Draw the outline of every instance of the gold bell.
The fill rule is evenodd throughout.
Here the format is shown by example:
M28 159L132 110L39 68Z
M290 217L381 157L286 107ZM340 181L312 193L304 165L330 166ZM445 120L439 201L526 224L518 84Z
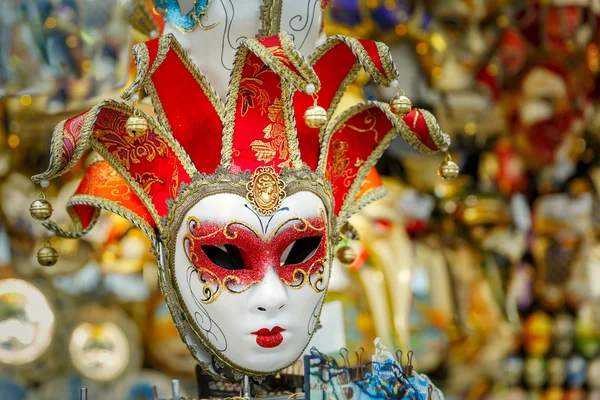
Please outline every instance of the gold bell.
M311 128L319 128L323 126L327 121L327 114L326 110L322 107L315 104L315 105L308 107L304 115L304 119L307 125Z
M459 174L460 170L457 164L453 162L451 156L447 154L445 159L440 165L438 171L439 176L446 180L452 180L456 178Z
M403 94L394 97L390 102L390 108L393 113L398 116L401 117L408 115L412 109L412 103L410 99Z
M31 215L34 219L38 221L42 221L46 220L51 217L53 210L51 204L47 200L43 199L36 199L31 205L29 209Z
M126 124L126 131L130 136L137 137L141 136L145 134L148 128L148 123L146 119L141 116L139 116L137 112L133 112L135 113L127 119Z
M43 247L38 251L37 256L38 262L41 266L50 267L55 265L58 259L58 254L56 250L48 244Z
M354 249L352 247L348 246L342 246L337 250L336 255L336 256L341 263L346 264L352 264L356 258L356 253Z

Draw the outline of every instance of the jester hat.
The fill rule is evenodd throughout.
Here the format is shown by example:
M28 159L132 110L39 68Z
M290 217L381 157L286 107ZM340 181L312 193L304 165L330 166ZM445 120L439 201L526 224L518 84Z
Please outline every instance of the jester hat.
M122 95L126 100L142 89L151 97L157 119L152 118L124 102L108 100L79 115L59 123L52 136L50 165L47 171L31 178L36 183L58 177L73 168L90 148L101 156L89 165L77 190L66 205L76 228L69 233L50 220L43 223L59 236L77 238L92 230L101 210L108 210L129 220L151 238L154 250L163 265L172 264L174 244L182 213L203 196L233 190L246 197L259 215L270 215L295 185L302 185L320 194L329 211L334 242L349 217L370 202L385 194L371 169L395 136L399 134L420 152L430 154L448 149L450 139L440 129L432 115L424 110L414 109L402 117L395 115L387 103L368 101L354 106L332 118L341 97L362 67L377 83L388 86L397 85L397 72L385 44L339 36L331 37L307 59L298 52L289 34L281 33L275 36L246 39L238 50L233 66L227 98L223 103L200 70L196 67L172 35L165 35L133 47L138 73L135 81ZM181 335L198 361L204 363L206 359L202 344L190 332L175 302L170 302L174 291L167 274L161 274L161 286ZM321 128L311 128L303 118L307 109L315 104L326 110L326 122ZM134 115L143 117L149 124L145 132L130 134L126 128L127 120Z

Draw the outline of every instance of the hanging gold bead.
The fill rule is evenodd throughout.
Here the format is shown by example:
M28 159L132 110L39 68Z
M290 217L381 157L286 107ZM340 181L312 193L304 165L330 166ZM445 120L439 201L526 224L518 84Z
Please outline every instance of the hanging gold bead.
M38 251L37 255L38 263L42 266L49 267L55 265L58 259L58 254L56 250L51 246L47 245L48 246L43 247Z
M457 164L450 159L445 159L441 164L438 170L438 175L446 180L452 180L458 177L460 170Z
M352 264L356 258L356 253L354 249L352 247L348 246L342 246L337 250L336 255L336 256L341 263L346 264Z
M148 127L148 123L145 118L134 114L134 115L130 116L126 122L126 131L130 136L137 137L141 136L146 133Z
M410 99L404 95L397 95L391 100L390 104L390 108L393 113L398 116L402 117L407 115L411 112L412 108L412 103Z
M323 126L327 121L327 113L324 108L317 105L314 105L309 107L306 111L304 115L304 119L307 125L311 128L319 128Z
M29 209L31 215L35 220L42 221L46 220L51 217L53 210L51 204L47 200L43 199L36 199L31 205Z

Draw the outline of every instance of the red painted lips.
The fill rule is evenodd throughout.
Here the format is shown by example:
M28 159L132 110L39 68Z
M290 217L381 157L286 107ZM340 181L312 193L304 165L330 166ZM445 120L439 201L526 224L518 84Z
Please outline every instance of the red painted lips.
M250 333L257 336L256 341L259 346L265 348L273 348L279 346L282 342L284 337L280 334L286 330L282 328L278 326L271 329L263 328L255 332Z

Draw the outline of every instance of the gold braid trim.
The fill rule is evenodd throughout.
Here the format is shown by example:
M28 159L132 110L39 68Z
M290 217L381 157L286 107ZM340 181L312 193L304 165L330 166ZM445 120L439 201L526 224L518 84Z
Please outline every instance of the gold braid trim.
M376 42L378 53L385 71L385 75L379 70L368 53L362 45L357 39L340 35L330 36L321 46L320 45L308 59L310 65L315 65L324 55L341 42L348 46L364 69L376 83L386 86L390 86L392 81L398 79L398 73L392 61L389 49L384 43Z
M138 70L138 74L135 81L122 95L122 99L128 99L143 86L151 97L158 119L166 130L171 131L170 125L168 121L155 87L151 79L152 74L155 72L165 59L171 49L194 78L216 111L222 122L224 118L224 105L215 90L207 79L172 34L167 34L159 38L159 44L157 56L151 67L149 69L149 55L147 46L144 44L134 46L134 53Z
M357 204L355 204L355 198L360 190L365 179L371 169L376 163L397 134L396 130L392 129L387 133L386 133L380 142L366 160L363 165L359 168L356 176L347 194L338 216L336 229L341 230L344 224L350 217L354 211L367 204L368 204L369 197Z
M367 205L386 196L388 192L384 186L380 186L369 190L359 198L355 200L348 204L347 215L351 216L355 214ZM344 224L342 223L336 228L341 229Z
M148 79L144 86L145 91L149 95L151 99L154 112L158 121L164 129L168 132L173 132L163 107L155 86L152 80Z
M323 142L326 135L327 128L339 104L347 90L348 87L355 81L356 77L361 69L361 64L357 61L351 69L338 88L331 102L327 111L327 122L324 126L320 128L319 137L320 148L323 149Z
M239 90L244 66L249 53L249 49L241 45L237 50L231 74L230 82L226 98L225 115L223 122L223 134L221 166L229 170L231 164L233 148L233 139L235 123L235 117L238 101Z
M393 61L389 47L385 43L381 42L376 42L376 46L378 51L379 57L382 63L383 68L387 77L397 77L391 79L396 79L399 74L397 69Z
M290 154L290 158L293 168L296 169L300 168L304 165L301 157L297 132L296 128L294 111L292 99L294 93L294 89L291 84L286 81L281 81L282 101L285 125L286 137Z
M317 91L320 86L320 82L316 74L293 44L291 37L283 31L279 36L284 51L301 76L293 72L287 67L256 39L247 39L238 49L234 60L227 97L226 104L223 113L223 142L221 162L221 167L230 168L232 158L235 121L235 116L238 103L239 90L244 66L251 51L255 54L278 75L282 78L282 97L288 101L282 101L284 108L286 135L291 154L293 168L299 168L302 164L296 132L292 101L293 88L305 92L307 84L312 83Z
M117 203L104 198L91 195L76 194L70 198L67 204L68 209L75 205L85 205L95 207L99 215L100 209L102 209L111 212L126 219L145 233L151 240L154 246L156 242L156 235L154 229L144 220L130 210ZM85 230L89 232L89 228Z
M293 84L297 89L307 94L306 89L307 84L313 84L315 87L315 93L320 89L320 82L318 77L314 71L306 61L302 55L296 48L290 35L282 31L279 35L283 50L292 64L298 71L300 75L294 72L289 68L260 42L258 39L246 39L242 45L248 48L255 54L278 75L282 78Z
M405 141L421 153L430 155L438 152L431 149L421 142L415 134L406 124L402 118L397 116L391 112L389 104L377 101L367 101L355 105L351 107L338 116L328 127L322 146L321 155L317 169L321 173L325 174L327 160L330 142L333 135L349 120L358 114L370 108L377 108L383 112L393 125L393 130L401 135ZM438 136L438 140L449 141L449 136L443 133L435 121L435 118L428 112L426 118L432 118L435 125L428 125L428 128L437 127L434 131L429 130L432 137ZM417 110L422 113L427 111Z
M441 151L447 151L451 143L450 136L444 133L441 129L436 119L429 111L421 109L417 109L422 115L425 121L430 133L430 135L435 146Z
M175 37L170 34L171 38L170 47L173 52L178 56L184 65L192 75L203 91L220 117L222 122L225 115L225 111L223 102L209 81L190 57L185 49L183 49Z
M150 61L148 49L146 43L141 43L134 46L132 50L134 57L134 62L137 68L137 73L136 77L134 81L129 87L125 89L121 96L122 100L129 100L135 93L139 91L144 84L148 77L149 61Z
M89 148L94 126L98 115L104 104L114 102L111 100L107 100L91 108L87 113L82 124L81 131L71 158L65 166L61 167L62 162L65 125L69 118L59 122L55 128L51 141L50 156L50 164L48 168L44 173L35 175L31 178L34 183L38 183L45 179L53 179L66 173L74 167L79 161L87 149Z
M263 3L260 8L260 15L261 27L256 37L267 37L280 32L281 19L283 2L282 0L263 0Z
M172 34L169 34L158 37L158 48L156 57L153 63L148 72L148 76L150 77L164 61L167 55L167 54L171 47L171 42L178 42Z
M121 176L142 201L149 211L155 221L159 224L160 218L152 201L147 194L118 160L103 146L93 137L95 123L101 110L106 108L113 109L128 115L134 115L134 108L124 103L113 100L106 100L91 108L86 115L73 156L65 168L60 168L62 156L62 146L63 132L65 121L58 124L52 141L51 152L51 164L46 172L32 177L32 181L36 183L44 179L51 179L65 173L80 160L83 154L90 146L107 161ZM148 121L150 129L167 144L175 154L189 176L194 176L197 172L189 157L173 137L169 134L154 120L140 110L137 111Z
M433 154L437 152L432 150L423 144L410 128L406 124L403 119L392 113L390 109L389 104L375 101L367 101L356 105L350 108L337 117L328 127L325 138L322 144L321 155L317 169L317 173L325 174L327 166L327 161L330 143L333 135L341 129L351 118L364 111L371 108L377 108L383 112L393 125L392 129L386 134L367 159L364 164L360 167L344 203L340 211L338 223L338 229L340 229L345 221L356 211L369 202L367 198L363 201L353 205L355 197L360 190L361 185L372 166L374 166L392 140L398 133L414 148L424 154ZM443 134L436 123L437 129L429 133L432 137L437 134L438 140L449 140L447 135ZM429 113L427 118L434 118Z
M47 220L41 223L47 229L55 232L56 236L63 238L70 239L77 239L82 237L91 231L95 226L97 222L100 215L100 210L96 210L92 219L89 225L86 229L82 229L82 225L78 215L75 213L69 210L69 214L72 220L74 227L74 231L70 232L61 228L55 221L51 220Z
M31 180L36 184L45 179L51 179L67 172L69 170L61 169L62 159L63 136L64 126L67 120L63 120L57 124L52 135L51 141L49 166L47 170L43 173L32 176Z

